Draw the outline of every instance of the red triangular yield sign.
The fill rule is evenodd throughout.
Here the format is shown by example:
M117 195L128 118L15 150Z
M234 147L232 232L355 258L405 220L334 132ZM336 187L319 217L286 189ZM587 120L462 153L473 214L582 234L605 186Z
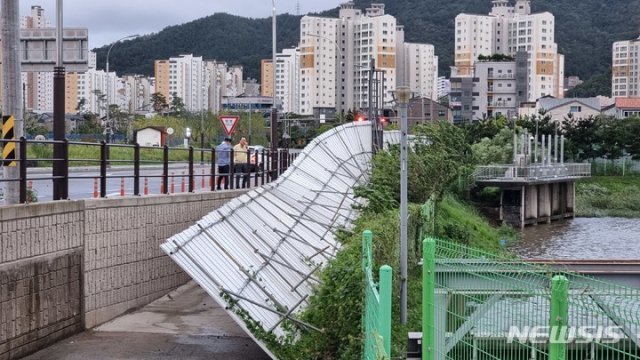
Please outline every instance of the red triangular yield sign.
M220 120L224 129L225 130L227 135L230 136L234 130L239 120L239 116L220 116Z

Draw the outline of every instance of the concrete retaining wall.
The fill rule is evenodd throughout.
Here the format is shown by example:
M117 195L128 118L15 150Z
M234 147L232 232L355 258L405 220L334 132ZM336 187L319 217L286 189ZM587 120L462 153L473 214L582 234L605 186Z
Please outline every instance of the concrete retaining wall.
M0 360L19 358L83 329L93 327L149 303L186 282L189 278L159 248L160 243L191 225L207 213L246 191L240 190L226 192L97 200L70 201L0 207L0 336Z

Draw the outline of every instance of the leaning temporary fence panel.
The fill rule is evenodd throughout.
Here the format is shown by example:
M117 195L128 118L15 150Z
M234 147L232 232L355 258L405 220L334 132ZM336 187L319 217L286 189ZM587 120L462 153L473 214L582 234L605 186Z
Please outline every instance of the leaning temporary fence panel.
M319 282L317 271L337 254L339 247L335 233L341 228L349 228L357 213L353 206L359 202L353 195L353 187L367 183L370 172L371 148L371 125L365 122L348 124L328 131L311 142L299 155L288 170L274 182L249 192L207 215L196 224L185 231L172 237L161 248L168 254L217 301L221 304L246 331L256 326L277 336L285 336L284 323L299 327L314 328L312 324L306 324L296 318L300 311L305 308L313 289ZM266 346L256 339L267 352Z

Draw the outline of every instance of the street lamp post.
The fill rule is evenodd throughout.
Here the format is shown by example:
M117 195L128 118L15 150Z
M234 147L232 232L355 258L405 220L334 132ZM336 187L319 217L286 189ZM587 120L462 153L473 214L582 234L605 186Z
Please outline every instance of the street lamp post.
M401 151L400 160L401 164L400 173L400 269L401 273L400 308L400 317L402 325L407 323L407 306L408 254L408 156L408 143L407 139L408 127L408 118L407 120L408 105L411 94L409 87L405 86L399 86L395 91L400 113L400 147Z
M184 148L189 148L189 140L190 140L192 136L192 132L191 128L187 127L185 130L184 139Z
M277 129L278 123L278 114L276 102L276 29L276 7L275 0L272 0L272 102L273 100L271 119L270 125L271 129L271 166L272 173L271 175L273 181L277 178L278 153L277 149L278 145Z
M126 36L117 40L109 47L106 58L106 65L107 87L107 101L105 129L105 136L106 136L105 140L108 144L110 141L110 133L111 129L109 109L110 92L109 83L110 85L109 76L109 59L110 53L114 45L123 40L138 37L138 33L133 35Z

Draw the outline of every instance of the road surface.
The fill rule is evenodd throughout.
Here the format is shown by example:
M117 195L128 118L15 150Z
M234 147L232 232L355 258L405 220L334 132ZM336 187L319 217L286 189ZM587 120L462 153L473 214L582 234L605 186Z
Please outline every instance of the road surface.
M24 358L24 360L156 360L178 359L183 360L242 360L246 359L265 360L270 359L227 314L194 282L190 282L179 289L135 312L118 318L94 329L78 334Z

